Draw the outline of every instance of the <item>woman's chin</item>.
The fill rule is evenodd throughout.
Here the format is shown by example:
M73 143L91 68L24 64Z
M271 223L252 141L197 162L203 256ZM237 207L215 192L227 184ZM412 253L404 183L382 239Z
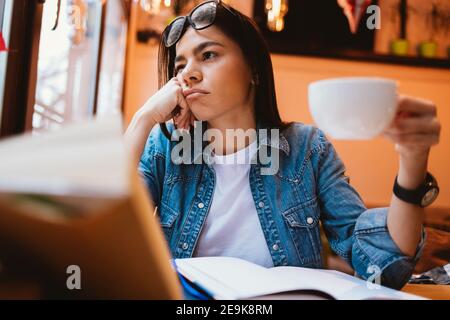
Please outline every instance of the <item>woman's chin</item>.
M198 121L202 121L207 122L215 120L220 117L223 113L224 112L219 112L217 111L222 111L214 108L209 105L198 104L194 104L190 106L190 108L192 113L197 120Z
M209 121L214 118L214 115L209 114L205 112L196 112L192 110L192 112L197 122L198 121Z

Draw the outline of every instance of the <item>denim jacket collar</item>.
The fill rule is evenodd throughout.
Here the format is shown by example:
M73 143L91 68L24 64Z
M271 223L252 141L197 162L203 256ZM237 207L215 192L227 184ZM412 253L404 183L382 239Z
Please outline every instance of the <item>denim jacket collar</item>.
M270 147L278 149L282 151L288 156L290 152L290 148L289 143L285 136L280 131L278 142L277 139L272 139L269 136L265 137L259 141L259 146L262 145L270 146Z
M278 149L284 152L287 157L290 152L290 148L289 143L284 134L279 129L279 138L271 138L271 129L262 128L259 122L256 127L257 132L258 146L258 151L261 146L268 146L272 148ZM203 140L202 146L202 150L197 149L192 141L191 149L192 151L193 160L195 163L199 156L200 157L203 156L203 151L209 142ZM202 122L202 138L207 128L206 122ZM261 129L266 129L266 134L263 135L259 133Z

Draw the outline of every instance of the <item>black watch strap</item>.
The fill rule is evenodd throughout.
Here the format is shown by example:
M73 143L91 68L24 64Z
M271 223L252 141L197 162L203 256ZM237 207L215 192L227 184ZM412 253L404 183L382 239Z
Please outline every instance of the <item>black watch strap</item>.
M438 194L439 190L436 179L428 172L424 183L417 188L413 190L404 188L399 185L396 177L393 190L394 194L400 199L406 202L422 207L426 207L434 201Z

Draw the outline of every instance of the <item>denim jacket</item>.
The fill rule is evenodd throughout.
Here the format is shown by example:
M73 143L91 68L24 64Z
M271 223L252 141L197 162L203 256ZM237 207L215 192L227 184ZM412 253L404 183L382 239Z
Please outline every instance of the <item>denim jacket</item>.
M249 182L256 209L274 266L294 266L316 268L323 268L322 247L320 229L321 224L332 250L352 266L359 277L394 288L401 288L409 279L423 248L425 237L424 230L414 258L403 255L392 239L387 228L387 218L388 208L367 209L357 192L349 183L349 179L345 174L345 168L332 145L320 130L312 126L293 122L279 134L279 143L272 144L270 138L258 142L259 147L264 144L279 152L279 169L274 175L262 175L260 168L265 165L258 163L250 165ZM173 258L185 258L192 257L204 223L211 205L215 184L215 172L210 164L175 164L171 159L171 151L177 142L170 141L163 135L159 126L155 126L149 136L139 164L139 171L158 210L159 218ZM173 132L173 126L169 126L169 131Z

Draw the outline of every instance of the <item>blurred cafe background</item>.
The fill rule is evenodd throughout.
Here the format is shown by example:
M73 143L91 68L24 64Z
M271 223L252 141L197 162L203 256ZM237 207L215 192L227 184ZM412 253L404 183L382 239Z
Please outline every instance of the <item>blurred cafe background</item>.
M162 30L175 17L186 13L201 1L185 0L0 0L0 139L28 132L38 135L51 130L58 130L63 124L115 113L122 113L127 124L146 100L157 91L157 52ZM420 97L435 101L442 126L441 141L431 152L429 169L438 179L441 190L439 198L427 211L426 223L429 233L427 246L416 272L422 272L450 262L450 0L380 0L368 1L378 9L370 13L363 11L359 17L345 16L342 6L347 0L227 0L228 3L255 20L266 39L272 53L278 102L283 120L313 123L308 109L307 86L314 81L331 77L362 76L387 77L398 81L401 93ZM393 179L397 171L398 157L392 144L381 137L370 141L332 141L346 165L351 184L359 191L367 206L388 206L391 196ZM329 268L337 268L340 262L329 259ZM373 14L379 14L375 22Z

